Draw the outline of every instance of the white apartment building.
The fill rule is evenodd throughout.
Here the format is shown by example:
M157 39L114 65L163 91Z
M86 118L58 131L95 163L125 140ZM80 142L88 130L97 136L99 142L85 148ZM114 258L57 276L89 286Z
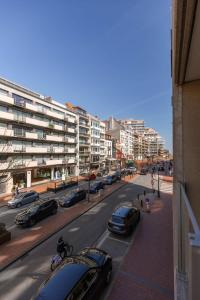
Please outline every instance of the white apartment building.
M55 101L50 97L46 97L42 95L4 79L0 79L0 192L10 192L14 184L18 184L21 187L29 187L38 182L60 178L64 179L68 176L78 174L78 155L77 124L78 118L76 114L69 110L63 105Z
M106 126L104 122L100 121L100 166L101 168L105 168L106 158L106 151L105 140L105 136Z
M74 111L79 117L79 127L78 125L79 131L79 174L88 173L90 169L90 164L91 144L91 136L90 119L88 114L87 111L79 106L75 106L72 104L68 102L69 103L66 103L67 108L68 108Z
M152 128L145 128L144 136L146 139L148 143L148 147L147 154L149 156L158 156L161 150L162 152L164 148L164 139Z
M126 127L126 129L130 130L134 133L141 134L141 136L144 132L145 127L144 126L144 120L136 120L132 119L128 119L126 120L120 120L119 122Z
M100 125L100 121L98 118L91 115L90 114L90 119L91 137L91 149L90 164L90 168L92 169L96 169L100 167L100 131L101 133Z

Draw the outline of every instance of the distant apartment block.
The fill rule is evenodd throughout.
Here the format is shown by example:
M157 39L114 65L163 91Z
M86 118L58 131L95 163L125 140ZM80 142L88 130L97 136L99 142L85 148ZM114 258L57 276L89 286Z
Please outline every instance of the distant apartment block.
M90 169L90 165L91 161L90 157L91 153L91 133L90 118L86 110L78 106L74 106L74 105L68 102L69 103L66 103L67 108L73 110L79 117L79 121L78 126L79 130L78 134L79 138L79 174L88 173Z

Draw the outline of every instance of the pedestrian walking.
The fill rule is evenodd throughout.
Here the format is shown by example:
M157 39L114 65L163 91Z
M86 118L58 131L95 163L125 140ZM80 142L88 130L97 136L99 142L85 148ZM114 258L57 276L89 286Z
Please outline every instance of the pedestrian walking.
M16 195L20 194L19 193L19 188L17 184L15 191Z
M143 208L143 199L141 197L140 204L141 208Z
M146 205L146 211L149 212L150 212L150 199L148 197L145 199Z

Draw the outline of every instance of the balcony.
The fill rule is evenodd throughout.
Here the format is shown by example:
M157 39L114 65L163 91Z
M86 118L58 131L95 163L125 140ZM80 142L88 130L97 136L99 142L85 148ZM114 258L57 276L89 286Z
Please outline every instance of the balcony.
M64 148L56 147L52 148L54 149L54 153L64 153Z
M14 120L14 114L12 113L1 111L0 112L0 119L10 120Z
M65 137L65 142L70 143L76 143L76 139L75 138Z
M14 136L14 134L13 130L12 130L5 128L0 128L0 135L5 136L9 136L7 137L11 136Z
M83 132L79 131L79 136L88 137L90 136L89 132Z
M13 153L14 151L14 149L12 145L5 144L1 144L0 147L0 152L5 153Z
M76 153L76 148L65 148L65 152L68 153Z
M64 129L64 127L63 126L54 124L54 129L63 131Z
M46 115L47 115L54 118L64 120L64 115L60 114L50 110L46 110Z
M25 132L25 137L31 139L38 139L38 134L36 133L29 132Z
M70 133L76 133L76 129L74 128L66 127L66 129L65 130Z
M88 151L80 151L79 154L79 156L89 156L90 154L90 152Z
M29 103L25 103L25 108L32 111L37 112L38 110L37 106Z
M50 135L46 135L46 140L49 141L53 141L62 142L64 138L65 137L60 136Z
M26 153L47 153L48 152L48 148L46 147L26 147L25 150Z
M35 119L27 117L26 118L26 123L31 125L35 125L41 127L48 127L48 125L49 123L45 121Z
M88 123L80 122L79 121L79 126L82 127L89 128L90 127Z
M176 271L176 279L178 283L182 288L185 295L183 299L199 299L200 291L200 287L197 280L200 276L200 271L199 267L200 263L200 226L193 211L190 200L189 200L184 187L181 183L178 183L179 199L175 199L178 204L176 209L179 209L178 217L176 221L178 228L177 232L178 256L178 263ZM188 293L191 297L187 298Z
M56 159L58 160L54 159L51 159L53 160L47 160L46 163L47 166L54 165L59 165L63 164L63 160L59 159L61 160Z
M14 99L12 97L1 94L0 95L0 102L3 102L5 104L9 104L13 105L14 103Z
M90 146L90 142L87 142L79 141L79 145L82 147L89 147Z
M76 161L76 159L74 158L69 158L67 161L68 164L75 163Z
M76 124L76 119L72 117L66 116L65 119L65 121L71 123Z

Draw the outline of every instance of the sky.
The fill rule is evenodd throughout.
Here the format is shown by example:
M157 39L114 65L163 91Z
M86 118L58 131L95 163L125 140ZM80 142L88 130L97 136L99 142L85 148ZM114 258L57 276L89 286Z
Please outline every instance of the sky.
M0 0L0 76L46 96L51 96L60 103L71 102L84 108L90 113L98 116L103 120L111 116L120 119L130 118L145 120L145 126L155 128L166 141L166 148L172 150L172 123L170 59L170 32L171 24L170 7L171 1L148 0L29 0Z

